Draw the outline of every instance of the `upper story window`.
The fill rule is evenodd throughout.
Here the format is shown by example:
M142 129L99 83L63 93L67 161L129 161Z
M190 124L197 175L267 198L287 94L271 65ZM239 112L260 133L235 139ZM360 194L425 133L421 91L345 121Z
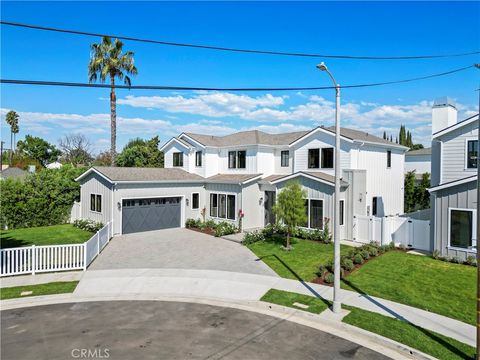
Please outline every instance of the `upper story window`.
M242 169L246 168L246 152L245 150L242 150L238 151L229 151L228 154L228 168L232 169L237 168Z
M90 201L90 210L96 212L101 213L102 211L102 196L98 194L91 194Z
M176 167L183 167L183 153L181 152L174 152L173 155L173 166Z
M285 151L281 151L281 167L289 167L289 151L287 150Z
M322 168L329 169L333 168L334 166L334 149L332 148L322 148L322 159L321 164L322 162Z
M472 169L477 168L478 145L478 140L468 140L467 143L467 167L468 169Z
M391 168L391 152L389 149L387 152L387 168Z
M308 149L308 168L319 168L320 164L320 149Z
M196 167L201 167L202 165L202 151L196 151L195 156L195 163Z

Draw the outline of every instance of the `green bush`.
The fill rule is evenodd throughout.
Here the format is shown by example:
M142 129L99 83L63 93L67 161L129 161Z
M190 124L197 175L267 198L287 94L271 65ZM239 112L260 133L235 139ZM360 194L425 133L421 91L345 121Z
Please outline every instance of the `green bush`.
M5 179L1 181L0 202L0 227L12 229L16 228L31 227L54 225L65 223L69 221L71 209L74 202L80 200L80 184L74 180L86 169L76 168L70 165L65 165L59 169L43 169L36 173L27 175L23 180Z
M216 237L219 237L232 234L237 232L237 227L233 224L229 222L223 221L218 223L217 223L215 229L214 227Z
M215 229L217 225L217 224L214 220L210 219L208 220L204 223L203 222L201 228L208 228Z
M391 241L389 245L388 245L390 250L394 250L396 247L394 241L392 241L392 243Z
M450 260L450 262L458 264L462 263L461 262L461 260L457 257L452 257Z
M477 264L476 257L471 255L466 258L465 264L473 266L476 266Z
M194 219L190 218L186 220L185 226L188 228L199 228L201 224L201 223L200 219Z
M318 277L324 278L323 277L325 273L326 271L327 273L327 269L325 265L321 264L318 269L317 273L316 273Z
M326 275L325 273L324 279L325 283L332 284L334 283L334 274L330 272L329 271Z
M256 242L265 240L265 237L261 231L252 231L254 232L249 232L245 233L244 238L243 236L242 244L246 245L255 243Z
M367 250L363 250L359 252L361 253L360 254L364 260L368 260L370 257L370 255L368 251Z
M360 253L356 253L353 258L353 263L359 265L360 265L364 263L364 259Z
M439 258L441 255L439 250L434 250L432 254L432 258L435 259L439 259Z
M345 258L341 261L341 265L344 270L349 272L353 270L354 266L353 260L349 258Z
M376 247L372 246L370 246L368 250L370 257L374 257L378 256L378 251Z
M78 219L73 222L74 226L80 229L91 232L96 232L103 228L105 226L103 223L94 221L89 219Z

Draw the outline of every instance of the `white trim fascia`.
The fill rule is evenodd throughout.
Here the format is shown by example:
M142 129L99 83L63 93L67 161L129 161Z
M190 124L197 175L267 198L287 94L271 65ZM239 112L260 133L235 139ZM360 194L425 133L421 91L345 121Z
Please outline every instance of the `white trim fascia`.
M443 184L427 189L430 193L440 190L467 183L478 180L477 179L477 175L473 175L473 176L468 177L450 182L445 184Z
M190 151L192 149L191 145L190 147L188 147L183 143L179 141L176 137L173 137L158 150L161 151L162 151L174 141L181 145L184 148Z
M184 133L182 133L177 137L180 138L184 137L193 142L202 148L206 148L206 145L203 144L192 138L186 134Z
M298 172L293 174L284 176L284 177L278 179L271 182L271 184L277 184L277 183L286 181L290 180L299 176L303 176L310 179L329 185L333 187L334 185L334 183L329 182L325 180L318 178L302 172Z
M97 170L93 167L91 167L91 168L87 170L75 179L74 180L74 181L78 181L80 180L89 174L93 171L111 184L115 183L114 182L99 171Z
M294 141L287 146L292 147L295 145L299 142L306 138L307 138L312 135L319 131L332 136L335 136L335 132L329 130L321 127L317 127L301 137ZM353 140L344 136L340 135L340 138L350 143L353 143Z
M406 152L410 149L409 148L402 145L397 144L393 143L391 144L387 144L369 141L361 140L355 140L357 139L353 140L354 143L363 145L364 144L381 147L384 148L391 148L403 150Z
M240 183L240 185L244 185L254 181L259 180L262 178L263 174L260 174L256 176L248 179Z
M478 114L474 115L469 119L464 120L444 129L437 132L432 135L432 138L437 138L442 136L452 131L456 130L472 123L479 120Z
M117 181L114 183L119 184L157 184L155 183L162 184L166 184L177 183L188 184L190 183L194 184L199 183L205 183L205 179L200 179L198 180L160 180L144 181L140 180L130 181Z

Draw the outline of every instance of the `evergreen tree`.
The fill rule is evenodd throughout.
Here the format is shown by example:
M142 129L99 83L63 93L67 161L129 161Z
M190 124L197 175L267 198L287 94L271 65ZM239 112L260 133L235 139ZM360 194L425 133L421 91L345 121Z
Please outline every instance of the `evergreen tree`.
M430 175L428 172L422 174L422 178L419 184L416 186L415 191L415 208L421 210L430 208L430 195L427 189L430 187Z
M414 170L409 172L405 175L404 184L404 210L406 213L411 212L415 210L415 195L416 191L415 186L415 172Z

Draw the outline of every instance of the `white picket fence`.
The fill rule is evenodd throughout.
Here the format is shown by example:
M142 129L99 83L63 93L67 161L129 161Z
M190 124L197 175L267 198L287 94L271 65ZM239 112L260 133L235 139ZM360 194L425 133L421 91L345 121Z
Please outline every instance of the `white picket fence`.
M110 222L83 244L36 246L0 249L0 276L10 276L15 275L74 270L86 270L91 263L108 243L113 235L113 228Z
M378 217L355 215L353 223L353 240L364 243L376 242L384 245L389 244L393 241L397 246L402 245L408 247L427 251L431 251L430 238L430 221L426 220L419 220L406 217Z

